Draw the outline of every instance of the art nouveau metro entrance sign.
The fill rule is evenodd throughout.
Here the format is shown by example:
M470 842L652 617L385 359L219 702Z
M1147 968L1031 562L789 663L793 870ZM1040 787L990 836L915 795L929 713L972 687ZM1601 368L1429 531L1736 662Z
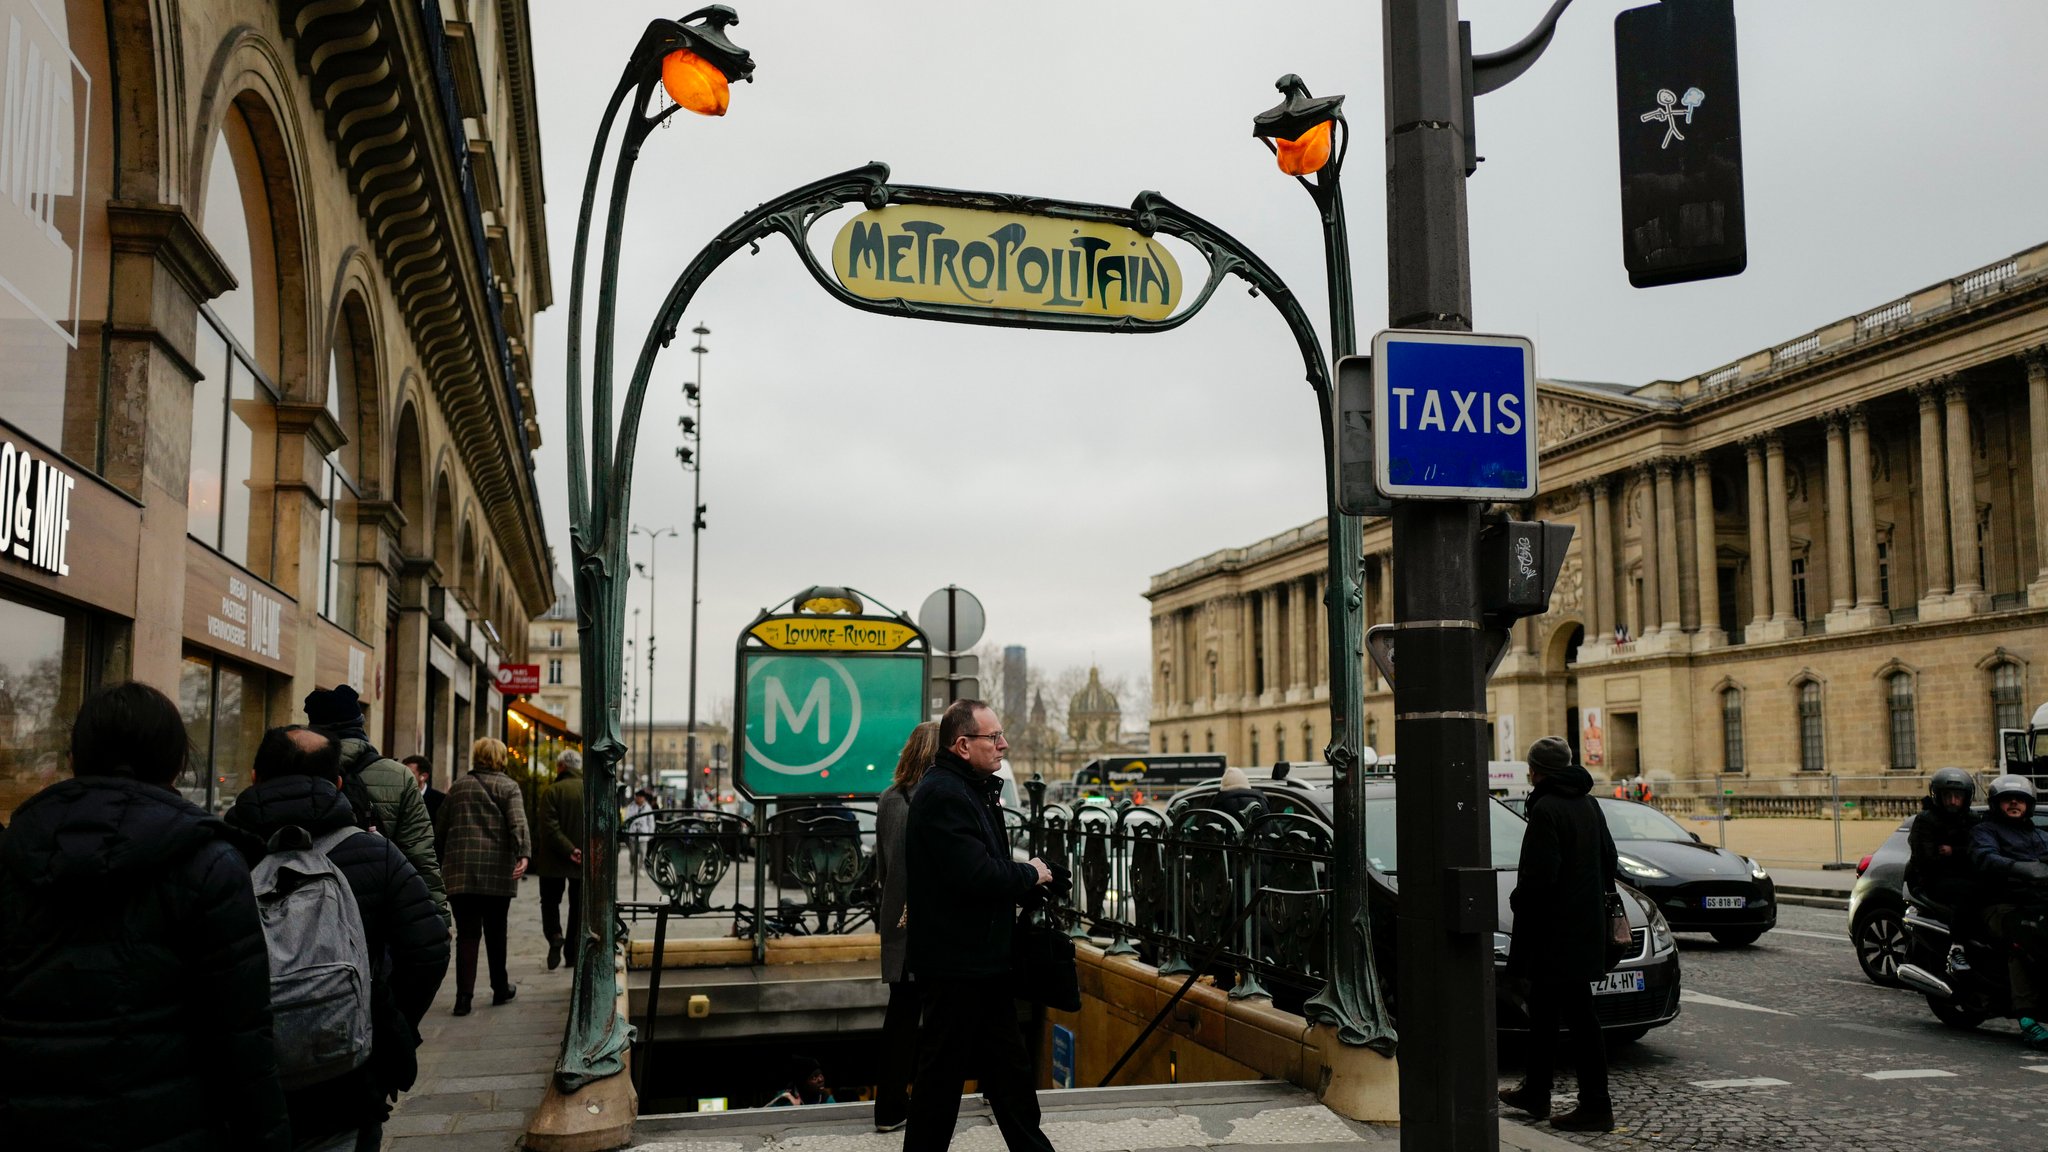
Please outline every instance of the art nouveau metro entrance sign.
M833 243L832 268L841 286L862 298L1042 313L1164 320L1179 302L1182 280L1175 259L1153 238L1114 223L932 205L897 205L866 211L846 223Z

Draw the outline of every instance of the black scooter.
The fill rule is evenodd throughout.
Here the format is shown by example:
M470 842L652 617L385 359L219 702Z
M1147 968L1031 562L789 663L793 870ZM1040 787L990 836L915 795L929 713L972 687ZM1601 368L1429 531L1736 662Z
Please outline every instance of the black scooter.
M1922 899L1907 891L1908 906L1904 920L1907 960L1897 971L1898 982L1924 995L1934 1015L1948 1027L1973 1030L1989 1018L2013 1016L2007 955L2015 946L1990 937L1976 914L1957 917L1952 909ZM2021 920L2022 937L2033 941L2035 954L2048 956L2048 914L2039 910Z

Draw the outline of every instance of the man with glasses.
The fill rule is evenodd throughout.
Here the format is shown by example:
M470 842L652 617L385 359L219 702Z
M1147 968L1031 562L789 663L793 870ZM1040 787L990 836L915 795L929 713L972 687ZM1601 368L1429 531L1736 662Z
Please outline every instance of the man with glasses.
M1054 876L1042 860L1014 861L1003 829L998 771L1008 746L994 712L980 700L958 700L948 707L940 720L939 750L912 797L906 830L908 967L923 996L924 1014L904 1152L939 1152L951 1144L966 1076L976 1076L1010 1152L1053 1152L1041 1128L1032 1067L1016 1022L1011 979L1011 935L1019 903Z

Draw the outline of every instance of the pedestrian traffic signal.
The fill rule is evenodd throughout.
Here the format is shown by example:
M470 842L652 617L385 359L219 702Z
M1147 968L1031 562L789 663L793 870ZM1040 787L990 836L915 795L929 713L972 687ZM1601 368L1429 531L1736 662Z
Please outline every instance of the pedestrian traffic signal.
M1520 618L1546 613L1574 531L1569 524L1497 520L1482 527L1479 539L1481 605L1486 627L1504 630Z
M1621 199L1625 267L1632 285L1642 288L1738 274L1746 268L1746 238L1733 0L1674 0L1619 12L1615 24Z

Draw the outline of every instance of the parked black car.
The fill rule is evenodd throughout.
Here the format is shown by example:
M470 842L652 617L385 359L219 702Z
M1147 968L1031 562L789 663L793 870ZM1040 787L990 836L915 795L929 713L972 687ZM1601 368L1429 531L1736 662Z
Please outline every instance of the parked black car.
M1596 988L1595 1011L1610 1041L1630 1042L1675 1019L1680 1009L1680 967L1674 938L1665 918L1648 898L1625 883L1620 886L1632 930L1633 948ZM1515 886L1525 820L1496 799L1489 802L1493 862L1497 877L1497 927L1493 937L1498 1031L1521 1034L1528 1026L1526 1003L1511 990L1503 976L1515 922L1508 898ZM1366 782L1366 847L1372 892L1372 917L1377 953L1390 961L1395 954L1395 929L1399 884L1394 782L1377 777ZM1261 792L1270 811L1308 811L1331 823L1332 789L1291 780L1254 779L1251 784ZM1173 812L1187 806L1204 807L1217 788L1213 783L1192 787L1175 798ZM1395 987L1393 965L1387 962L1379 973L1398 1017L1399 990Z
M1903 873L1910 856L1910 817L1873 853L1861 859L1849 900L1850 934L1861 968L1869 979L1881 985L1897 986L1896 971L1905 960L1906 940L1903 923L1907 899ZM2048 830L2048 812L2037 811L2033 818L2036 826ZM1980 816L1987 810L1981 804L1974 809Z
M1746 946L1775 926L1777 911L1774 884L1763 865L1730 850L1710 845L1652 806L1632 801L1604 797L1598 800L1620 857L1620 867L1628 882L1653 901L1674 931L1707 932L1724 945Z

